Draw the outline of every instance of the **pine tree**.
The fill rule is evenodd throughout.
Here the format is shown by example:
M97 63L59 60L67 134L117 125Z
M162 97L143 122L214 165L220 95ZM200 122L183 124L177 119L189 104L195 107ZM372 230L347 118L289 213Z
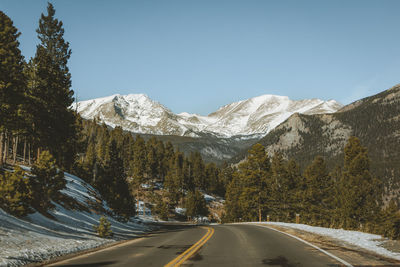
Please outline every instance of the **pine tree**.
M186 209L186 216L190 217L203 216L207 216L209 212L207 206L206 207L206 202L203 196L200 192L196 190L195 192L190 192L188 193L185 207Z
M243 191L240 197L241 204L244 213L243 215L245 219L253 221L257 220L261 221L263 217L266 213L268 208L266 204L268 187L267 186L267 182L270 177L270 160L264 148L261 144L255 144L248 152L248 156L247 160L239 165L239 174L243 182Z
M232 175L232 179L229 184L226 190L225 199L226 199L224 207L225 209L225 213L224 220L228 221L239 221L242 217L242 211L240 203L240 197L242 193L242 186L240 177L237 171L234 171Z
M30 205L32 201L32 193L28 178L25 177L25 173L20 167L16 166L13 172L5 172L5 175L0 174L0 208L18 217L22 217L32 212Z
M379 205L382 195L381 183L378 179L374 178L370 172L370 162L366 148L362 146L360 140L355 137L350 137L345 147L344 152L345 156L344 161L344 168L340 183L340 189L341 197L340 201L341 211L341 218L343 218L343 226L346 228L353 229L372 230L373 226L377 220L378 214L380 210Z
M270 181L269 207L271 211L271 215L273 215L276 220L288 220L288 214L287 210L288 206L288 198L287 185L289 177L286 166L286 162L283 157L282 153L276 152L272 158L271 163L271 177Z
M99 221L99 225L97 226L93 225L94 229L100 237L105 238L112 237L113 235L111 228L111 224L107 219L106 217L102 216Z
M21 104L24 100L24 92L26 85L26 80L23 71L24 63L24 59L19 48L18 38L20 34L10 18L0 10L0 119L0 166L2 166L4 162L4 156L3 154L6 138L10 137L12 131L18 130L21 125L21 116L18 114Z
M136 138L133 149L133 161L131 162L132 166L131 168L132 172L131 174L132 178L131 185L132 192L136 194L137 207L138 206L139 208L140 190L141 186L144 181L145 177L144 178L146 167L146 151L145 142L142 137L138 135Z
M32 100L35 101L35 108L33 111L34 123L34 129L39 143L39 147L50 150L60 164L68 167L73 163L65 153L74 145L71 145L75 140L76 131L75 126L75 116L73 111L69 109L74 100L73 96L74 92L70 89L71 85L71 77L67 64L71 54L69 47L69 43L64 40L64 34L63 23L54 17L56 11L50 2L47 7L47 15L42 14L39 23L37 31L40 42L37 46L37 48L34 60L37 82L35 87L29 92Z
M391 199L388 206L386 208L382 213L383 221L381 225L380 224L382 234L386 237L393 239L400 239L400 215L399 208L395 200Z
M133 199L130 193L128 184L126 180L126 176L122 160L119 154L120 151L117 147L117 143L113 138L109 145L109 152L108 159L105 164L103 173L99 182L97 186L100 190L104 198L105 198L115 214L123 219L126 219L134 215L135 212Z
M146 146L146 172L149 177L149 178L154 180L158 175L158 165L159 165L156 148L157 144L157 141L155 137L152 137L151 139L147 141Z
M34 195L33 193L33 207L37 210L41 212L45 212L49 209L54 207L50 200L57 200L59 196L61 190L65 188L66 184L64 177L64 173L57 168L55 160L49 151L44 151L40 154L39 158L32 167L32 173L34 176L32 182Z
M288 192L285 196L285 203L288 205L286 209L288 216L287 221L293 221L296 215L296 214L300 214L304 213L305 209L303 201L303 194L305 191L305 182L303 177L300 171L300 167L296 161L292 159L290 159L287 164L287 182Z
M304 200L306 211L307 212L303 215L310 224L314 225L318 225L329 226L332 214L333 191L333 184L330 177L324 160L321 156L317 156L312 163L312 164L307 167L304 173L305 180L306 184L306 190L304 196Z
M193 178L195 186L198 189L204 190L206 189L205 172L205 166L202 159L201 154L198 152L194 152L196 153L191 153L190 157L191 167L192 165Z

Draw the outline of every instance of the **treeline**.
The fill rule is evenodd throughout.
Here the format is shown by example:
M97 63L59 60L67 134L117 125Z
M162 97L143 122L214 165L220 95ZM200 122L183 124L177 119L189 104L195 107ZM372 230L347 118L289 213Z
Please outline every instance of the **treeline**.
M170 142L165 143L153 137L145 141L139 134L135 137L129 132L124 132L121 127L111 129L104 124L99 125L97 121L80 121L81 135L78 141L80 149L74 165L71 171L97 188L114 211L121 215L131 216L134 211L134 201L150 199L159 206L154 209L159 213L163 213L177 206L193 205L194 196L198 196L198 191L224 195L226 181L221 170L213 163L205 163L198 151L187 156L175 149ZM195 205L201 205L197 210L202 210L203 201L195 200ZM194 216L197 212L189 212L188 216ZM164 189L162 193L154 193L160 189ZM191 207L187 210L196 210L196 207ZM205 215L206 211L200 213Z
M311 225L359 230L383 234L392 238L400 239L400 217L396 203L392 200L387 208L382 209L382 182L370 174L370 162L366 148L362 146L358 138L352 136L344 148L344 159L342 167L338 166L332 170L328 170L323 157L318 156L301 174L299 165L293 160L287 160L278 152L270 159L262 145L256 144L249 150L247 160L238 165L233 172L233 179L228 185L226 194L225 221L265 221L268 215L271 221L296 222L296 215L300 216L300 222Z
M46 16L42 13L37 30L39 41L35 56L26 63L19 49L18 38L20 34L9 17L0 10L0 207L18 216L23 216L35 210L45 213L54 206L51 201L61 197L65 201L60 192L66 186L61 170L68 171L81 177L98 189L116 216L125 219L135 214L135 202L145 198L145 192L152 191L156 211L168 217L168 211L178 205L188 206L187 216L204 215L208 212L200 191L223 195L225 191L225 182L222 171L213 163L206 164L198 152L187 156L174 149L170 143L165 144L154 137L146 141L141 137L124 132L121 128L110 129L96 122L84 121L70 107L74 100L71 85L71 77L67 64L71 54L69 43L64 40L64 31L62 22L55 18L55 9L49 2ZM30 165L34 164L30 173L12 165L20 162ZM157 188L163 188L165 193L155 193Z

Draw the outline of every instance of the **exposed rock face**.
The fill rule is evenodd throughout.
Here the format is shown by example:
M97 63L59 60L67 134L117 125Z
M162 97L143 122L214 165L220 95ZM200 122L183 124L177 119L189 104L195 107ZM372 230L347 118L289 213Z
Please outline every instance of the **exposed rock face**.
M334 113L309 115L305 114L295 114L263 137L259 142L264 145L270 154L280 151L288 158L294 158L303 167L307 166L318 155L324 156L329 166L342 165L343 161L343 149L349 137L354 136L359 137L363 145L367 147L371 161L371 170L377 177L382 179L387 190L386 194L390 195L399 191L400 179L400 84L390 89L373 96L362 99L346 106ZM233 159L233 162L237 162L245 158L245 152Z
M144 94L133 94L129 95L117 95L79 102L71 107L77 110L84 119L97 119L112 127L121 126L124 130L143 135L155 135L164 140L169 139L182 151L187 152L199 150L206 160L219 162L229 160L231 157L255 142L293 114L297 112L307 114L330 113L342 108L340 104L333 100L329 101L324 101L317 99L294 101L284 96L265 95L229 104L206 116L186 113L175 114L170 110L161 104L152 100ZM187 137L182 140L178 137Z
M132 132L144 134L188 136L199 137L199 133L213 134L219 137L230 137L240 135L246 136L255 134L263 136L296 112L306 114L331 113L341 108L340 104L333 100L327 101L316 99L294 101L285 96L265 95L237 102L224 106L207 116L185 113L175 114L167 108L142 94L133 94L129 95L115 95L108 97L79 102L71 107L78 111L83 118L90 119L97 118L111 127L120 126L124 129Z

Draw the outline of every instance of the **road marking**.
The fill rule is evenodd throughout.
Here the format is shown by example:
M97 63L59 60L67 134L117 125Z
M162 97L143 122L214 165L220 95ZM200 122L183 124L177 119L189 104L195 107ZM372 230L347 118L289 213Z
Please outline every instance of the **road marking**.
M200 227L208 230L206 234L197 242L184 252L181 254L176 258L164 266L165 267L173 267L171 266L177 267L179 266L192 256L195 253L209 240L214 233L214 229L210 227Z
M312 247L329 256L340 262L346 266L348 267L352 267L354 266L344 260L314 245L296 236L290 234L273 228L263 225L255 224L256 226L263 227L276 231L289 236L298 240Z

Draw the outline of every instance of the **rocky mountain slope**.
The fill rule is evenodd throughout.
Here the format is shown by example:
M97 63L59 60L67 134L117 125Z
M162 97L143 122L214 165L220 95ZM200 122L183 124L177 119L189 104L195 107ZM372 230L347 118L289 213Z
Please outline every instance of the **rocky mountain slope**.
M303 114L295 114L262 138L259 142L264 145L270 154L280 151L287 157L296 159L303 167L309 164L315 156L320 155L325 157L331 167L342 164L343 156L343 149L349 136L357 136L368 149L373 173L384 181L388 195L398 192L398 187L400 183L400 84L390 89L373 96L362 99L344 107L335 113L311 115ZM240 160L246 155L243 153L235 158L236 162Z
M83 118L88 119L97 118L111 127L120 126L124 129L135 133L161 135L170 135L199 137L203 134L212 134L219 137L224 137L258 135L264 135L282 122L294 113L311 114L336 112L342 106L334 100L326 101L315 99L294 101L285 96L265 95L229 104L206 116L186 113L175 114L163 105L152 100L144 94L131 94L129 95L117 95L80 102L73 104L72 108L77 109Z
M222 162L227 160L259 139L293 114L297 112L304 114L331 113L341 108L340 104L334 100L324 101L317 99L294 101L284 96L265 95L229 104L206 116L186 113L175 114L170 110L161 104L152 100L144 94L132 94L128 95L115 95L107 97L84 101L73 104L72 108L77 110L83 118L88 119L98 118L99 122L103 122L112 127L121 126L124 130L147 137L154 135L164 141L170 141L183 152L200 151L204 158L209 161Z

